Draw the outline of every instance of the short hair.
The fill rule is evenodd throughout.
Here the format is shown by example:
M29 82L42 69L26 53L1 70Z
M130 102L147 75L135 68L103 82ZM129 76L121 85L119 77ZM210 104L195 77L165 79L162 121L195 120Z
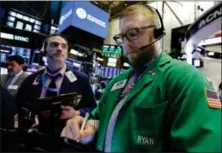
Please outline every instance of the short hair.
M161 27L159 16L158 16L156 11L154 10L155 9L149 6L144 4L138 3L139 4L134 4L127 7L126 7L120 15L120 19L126 16L128 16L134 14L139 13L143 15L148 18L148 17L152 17L152 19L158 29L159 28Z
M56 37L57 36L61 37L67 42L68 48L69 50L69 45L68 41L64 35L57 33L55 34L53 34L49 36L43 41L43 45L41 50L46 51L46 48L48 44L48 40L52 37Z
M18 63L20 65L24 64L24 60L21 56L17 55L12 55L14 56L10 56L6 59L9 61L14 61Z

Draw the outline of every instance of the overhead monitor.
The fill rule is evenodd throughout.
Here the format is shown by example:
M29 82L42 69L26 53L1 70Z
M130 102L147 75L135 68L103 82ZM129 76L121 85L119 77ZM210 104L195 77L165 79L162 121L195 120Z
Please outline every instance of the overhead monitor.
M32 25L28 24L25 25L25 30L30 31L32 31Z
M102 55L108 57L121 57L123 52L122 47L121 46L113 45L104 45L102 49Z
M15 17L16 16L16 12L12 11L9 12L10 15Z
M29 19L29 17L27 16L23 16L23 20L30 22Z
M34 29L40 30L40 26L38 25L34 25Z
M8 21L6 24L11 27L14 27L14 22L12 22Z
M107 66L116 67L117 63L117 59L115 58L108 58Z
M15 17L9 16L8 19L8 21L10 21L14 22L15 21Z
M59 32L62 32L70 27L72 27L77 28L90 33L94 35L98 36L102 38L106 38L108 30L109 13L101 9L95 5L90 2L86 1L69 1L71 2L66 2L66 4L63 8L61 12L61 15L59 25Z
M21 29L22 31L24 23L20 21L17 21L16 23L16 27L17 29Z
M22 58L23 56L23 58L25 62L25 64L29 64L31 53L31 49L27 48L19 47L15 46L1 45L0 46L0 50L6 50L5 51L7 50L11 52L4 53L1 51L0 55L1 61L1 63L6 63L8 56L15 55L20 55Z
M22 19L23 17L23 15L18 13L16 15L17 18Z

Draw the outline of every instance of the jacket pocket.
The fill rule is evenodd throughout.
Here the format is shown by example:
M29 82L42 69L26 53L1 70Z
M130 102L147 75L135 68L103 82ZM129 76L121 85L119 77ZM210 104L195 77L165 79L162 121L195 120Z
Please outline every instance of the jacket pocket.
M162 147L162 143L164 136L164 123L167 110L168 103L166 100L165 102L151 106L147 107L139 106L134 106L131 118L132 136L132 142L133 146L132 150L135 151L151 151L156 152L161 151Z

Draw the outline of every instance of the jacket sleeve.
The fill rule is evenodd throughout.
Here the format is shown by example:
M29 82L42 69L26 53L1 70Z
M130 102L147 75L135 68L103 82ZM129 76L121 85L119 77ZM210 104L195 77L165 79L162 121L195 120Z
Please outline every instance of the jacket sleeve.
M18 124L19 128L30 128L30 126L35 122L31 123L29 119L30 115L30 107L28 101L29 103L28 96L29 98L28 94L29 90L28 89L29 87L30 77L27 77L22 83L19 88L16 96L16 101L18 108Z
M114 79L110 81L105 89L105 90L102 95L98 104L96 108L91 111L91 113L90 118L92 119L99 120L100 118L100 110L103 104L106 103L107 98L112 86L113 86L113 85L115 81L115 79Z
M206 93L207 90L214 90L203 74L196 70L188 73L185 75L181 75L178 77L172 77L171 81L171 86L168 91L168 96L171 102L169 120L170 126L169 151L194 152L221 152L221 108L213 108L213 106L210 107L208 103L208 97Z
M96 101L91 87L88 81L87 80L83 80L85 81L81 83L83 83L82 86L84 87L83 96L82 94L83 98L84 106L83 106L79 109L80 113L81 116L85 116L86 113L89 112L96 107L97 103L96 105Z
M0 110L1 108L0 115L1 113L0 119L1 117L0 123L1 123L0 127L3 128L14 128L14 116L17 112L17 109L15 103L14 97L4 88L0 85Z

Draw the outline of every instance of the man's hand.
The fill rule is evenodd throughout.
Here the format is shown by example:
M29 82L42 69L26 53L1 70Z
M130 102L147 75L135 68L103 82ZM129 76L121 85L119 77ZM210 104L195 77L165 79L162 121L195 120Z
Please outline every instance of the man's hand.
M75 116L75 117L67 121L67 123L63 130L61 134L61 137L65 137L70 139L78 141L84 144L87 144L93 141L95 135L98 128L97 124L92 124L97 122L98 121L91 120L87 121L85 129L81 132L80 131L81 125L83 124L84 118L80 116Z
M18 114L17 114L15 115L14 116L14 128L18 128Z
M74 109L73 107L69 106L62 105L61 107L62 111L61 112L60 119L65 120L70 119L76 116L76 115L80 115L80 112L79 111Z

